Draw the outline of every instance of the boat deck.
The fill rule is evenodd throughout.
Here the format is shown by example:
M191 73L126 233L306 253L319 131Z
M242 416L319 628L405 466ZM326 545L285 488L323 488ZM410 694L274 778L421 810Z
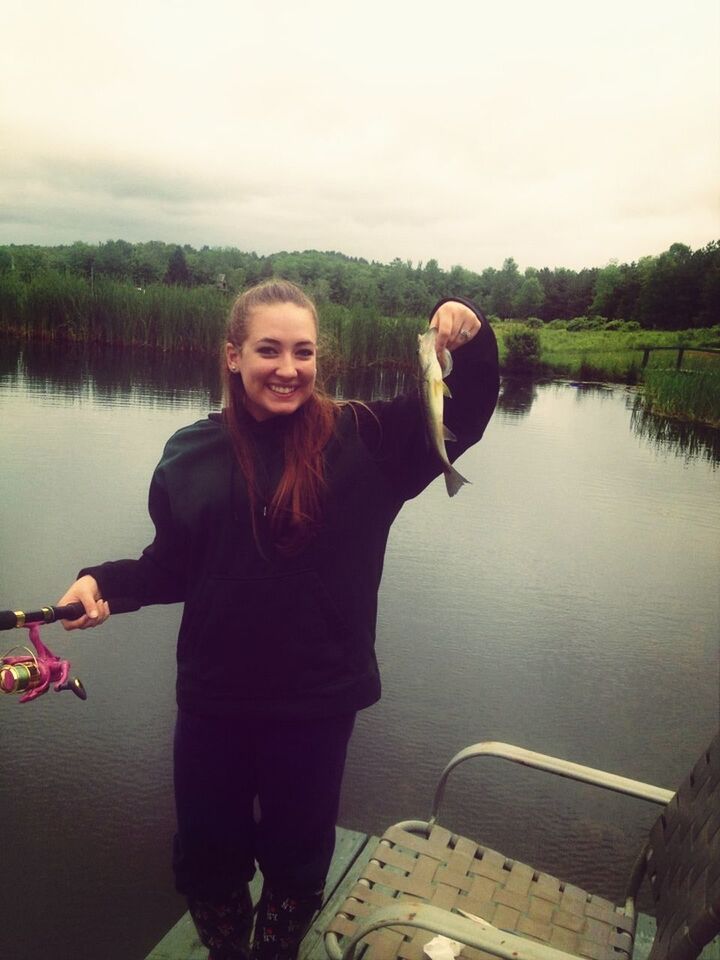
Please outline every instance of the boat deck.
M369 859L379 838L338 827L336 846L326 885L326 899L320 912L302 944L299 960L327 960L323 942L323 933L329 921L354 885L362 869ZM200 943L189 913L185 913L178 922L155 947L145 960L207 960L208 952ZM633 960L646 960L654 935L655 924L653 918L640 914L638 922ZM702 954L702 960L720 960L720 939L716 939L706 947ZM262 884L262 878L258 872L251 886L253 902L259 901Z

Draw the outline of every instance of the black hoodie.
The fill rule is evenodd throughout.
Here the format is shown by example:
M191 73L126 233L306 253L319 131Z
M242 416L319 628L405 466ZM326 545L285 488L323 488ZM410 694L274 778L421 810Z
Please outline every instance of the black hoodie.
M220 414L216 414L178 431L170 439L152 479L148 505L157 535L138 559L114 561L80 571L96 578L103 598L134 597L143 604L185 602L177 649L177 700L182 710L211 715L331 716L367 707L380 697L380 680L374 649L378 591L389 529L404 501L417 496L442 469L428 443L421 400L416 394L390 400L344 406L324 454L327 485L320 528L308 546L291 559L274 551L262 513L258 516L259 550L252 533L247 492ZM458 438L447 450L453 460L480 438L494 410L498 393L497 347L493 331L475 304L465 301L481 318L482 326L475 338L453 353L454 368L447 381L453 398L446 401L444 421ZM283 437L292 415L248 422L256 448L258 478L265 477L271 493L282 469Z

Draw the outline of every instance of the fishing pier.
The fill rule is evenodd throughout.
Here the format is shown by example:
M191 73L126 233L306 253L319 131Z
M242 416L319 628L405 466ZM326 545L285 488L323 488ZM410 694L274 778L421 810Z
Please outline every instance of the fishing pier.
M323 940L325 930L355 885L375 850L379 837L337 827L337 836L334 856L328 876L323 906L302 943L298 960L328 960ZM200 943L190 913L185 913L148 955L146 960L207 960L208 950ZM655 920L644 914L639 914L632 960L647 960L655 934ZM702 960L720 960L720 939L714 939L701 954ZM251 885L251 892L254 904L259 901L262 885L262 878L258 871ZM433 933L427 933L428 942L433 937Z

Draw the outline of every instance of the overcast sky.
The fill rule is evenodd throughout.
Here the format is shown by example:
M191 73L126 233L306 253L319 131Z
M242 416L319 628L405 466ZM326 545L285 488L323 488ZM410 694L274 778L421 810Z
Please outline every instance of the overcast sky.
M8 0L3 4L0 70L0 242L55 244L116 238L232 246L261 253L312 248L379 260L438 260L441 266L499 267L509 255L525 266L598 266L662 252L674 241L699 247L720 236L720 3L716 0L515 0L444 0L432 4L399 0L204 0L125 0L114 4L73 0Z

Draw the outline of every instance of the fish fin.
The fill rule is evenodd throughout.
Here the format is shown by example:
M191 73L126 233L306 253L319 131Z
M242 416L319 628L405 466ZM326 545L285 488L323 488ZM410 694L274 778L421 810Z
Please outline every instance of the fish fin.
M455 468L451 466L450 469L445 471L445 481L448 494L451 497L455 496L462 486L471 482L462 476Z
M452 394L449 388L445 382L441 380L442 384L442 391L444 396L450 398L452 398Z
M457 442L457 438L455 434L443 423L443 438L448 441Z

